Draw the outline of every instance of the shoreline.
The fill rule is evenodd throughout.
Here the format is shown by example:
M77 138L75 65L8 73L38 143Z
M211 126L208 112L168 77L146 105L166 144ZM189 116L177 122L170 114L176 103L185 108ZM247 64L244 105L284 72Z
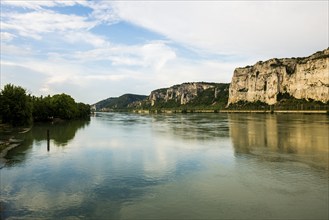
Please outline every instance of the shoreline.
M0 169L2 169L5 165L7 161L7 159L5 157L7 156L8 152L15 148L20 146L23 141L23 140L15 138L17 134L22 134L27 132L30 131L31 127L25 128L13 128L12 126L5 124L0 124L0 130L1 134L7 134L3 136L5 137L1 137L0 142Z
M325 110L221 110L218 112L225 113L271 113L269 114L277 113L288 114L286 113L303 114L328 114L329 112L329 111Z
M20 146L22 144L18 143L13 143L7 142L9 143L4 143L4 145L9 145L7 146L3 149L1 150L0 155L0 169L2 169L5 165L7 161L7 159L5 158L9 151L15 148Z
M136 113L149 114L159 114L164 113L169 114L182 113L256 113L275 114L273 113L282 114L329 114L329 110L184 110L164 109L159 109L157 110L133 110L132 112Z

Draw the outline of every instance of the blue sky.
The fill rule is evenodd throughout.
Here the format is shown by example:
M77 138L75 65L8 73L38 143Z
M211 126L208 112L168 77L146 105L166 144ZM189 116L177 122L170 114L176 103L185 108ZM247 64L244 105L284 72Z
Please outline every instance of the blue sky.
M91 104L105 98L119 96L126 93L131 93L148 95L152 90L186 82L204 81L215 82L230 82L235 68L253 64L260 60L264 60L276 57L297 57L306 56L328 47L329 35L328 1L171 1L112 1L58 0L46 1L29 0L25 1L1 0L1 87L9 83L22 86L35 95L44 95L62 93L70 94L76 100Z

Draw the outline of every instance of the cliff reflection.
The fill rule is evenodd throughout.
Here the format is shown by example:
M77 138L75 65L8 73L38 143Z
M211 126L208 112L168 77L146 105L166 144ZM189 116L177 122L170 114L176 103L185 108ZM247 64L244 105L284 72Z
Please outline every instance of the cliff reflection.
M230 114L229 117L230 132L236 156L244 154L251 154L259 156L263 159L274 161L292 160L304 163L324 169L328 169L328 151L329 117L326 115L295 115L289 114L267 115L256 114L252 115Z
M168 134L168 138L172 138L169 136L174 136L184 140L192 140L205 141L214 140L218 138L229 138L229 129L227 123L227 116L219 114L206 114L199 113L197 114L191 114L183 115L185 114L162 115L157 115L153 116L153 121L158 122L153 125L154 130L162 135Z

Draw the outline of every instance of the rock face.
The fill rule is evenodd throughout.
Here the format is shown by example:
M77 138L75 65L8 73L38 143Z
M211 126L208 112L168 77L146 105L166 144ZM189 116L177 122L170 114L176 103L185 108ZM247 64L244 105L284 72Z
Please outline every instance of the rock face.
M298 99L314 100L324 102L324 103L329 101L329 49L318 52L308 57L302 58L297 58L271 59L265 62L259 61L254 65L235 69L231 84L230 84L228 105L240 101L254 102L259 101L264 102L271 105L277 103L277 95L280 94L286 93Z
M213 83L195 82L192 83L184 83L180 85L176 85L169 88L155 90L150 93L149 98L150 103L151 101L151 106L153 106L158 102L162 101L163 102L167 102L172 101L177 103L181 105L184 105L190 102L194 99L201 93L206 90L212 88L214 88L214 93L213 95L216 99L220 91L216 88L217 84Z

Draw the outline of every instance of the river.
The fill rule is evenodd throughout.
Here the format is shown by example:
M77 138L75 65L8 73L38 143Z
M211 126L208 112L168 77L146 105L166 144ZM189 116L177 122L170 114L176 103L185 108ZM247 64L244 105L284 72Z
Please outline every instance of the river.
M225 114L221 113L195 114L161 114L97 113L88 121L74 121L55 124L35 124L30 131L19 136L23 141L21 146L10 151L5 165L0 171L1 185L0 210L2 219L169 219L328 219L328 153L329 115L277 114ZM49 128L50 134L49 150L47 148L46 133Z

